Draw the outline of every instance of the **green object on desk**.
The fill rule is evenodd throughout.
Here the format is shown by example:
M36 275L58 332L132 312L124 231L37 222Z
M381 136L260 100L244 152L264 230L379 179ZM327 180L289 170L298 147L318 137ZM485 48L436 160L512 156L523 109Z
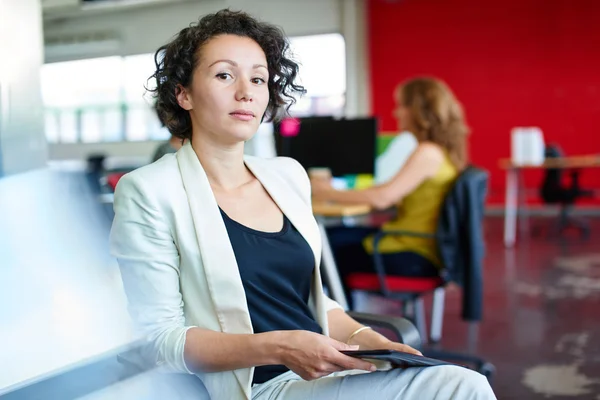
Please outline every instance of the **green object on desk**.
M346 189L362 189L367 188L373 186L374 178L372 174L359 174L357 175L344 175L344 179L346 183Z
M345 175L344 178L346 184L346 188L349 189L354 189L356 184L356 175Z
M376 139L376 156L380 156L387 148L391 142L395 137L396 136L390 135L378 135Z

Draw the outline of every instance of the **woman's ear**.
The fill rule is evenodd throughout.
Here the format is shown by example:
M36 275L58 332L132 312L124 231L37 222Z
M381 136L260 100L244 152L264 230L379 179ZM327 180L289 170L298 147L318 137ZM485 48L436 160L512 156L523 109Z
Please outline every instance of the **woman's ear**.
M178 104L185 110L189 111L189 110L193 109L193 105L187 89L185 88L180 84L176 86L176 96Z

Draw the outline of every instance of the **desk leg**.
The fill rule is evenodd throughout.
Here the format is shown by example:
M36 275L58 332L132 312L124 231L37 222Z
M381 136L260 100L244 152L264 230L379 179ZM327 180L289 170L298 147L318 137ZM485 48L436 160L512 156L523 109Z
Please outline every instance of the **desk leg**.
M521 238L529 236L529 210L527 204L527 190L524 179L524 173L518 173L517 176L517 214L518 230L518 234Z
M506 170L506 197L504 207L504 245L507 247L511 247L515 245L517 234L517 213L519 190L519 168L511 168Z
M348 311L348 303L343 288L342 283L335 260L332 249L329 242L326 230L322 222L318 217L317 220L322 239L322 272L324 275L329 287L330 297L341 305L344 310Z
M506 189L505 208L504 231L504 243L506 247L513 247L516 241L516 235L518 207L518 196L519 174L519 168L511 168L506 170Z

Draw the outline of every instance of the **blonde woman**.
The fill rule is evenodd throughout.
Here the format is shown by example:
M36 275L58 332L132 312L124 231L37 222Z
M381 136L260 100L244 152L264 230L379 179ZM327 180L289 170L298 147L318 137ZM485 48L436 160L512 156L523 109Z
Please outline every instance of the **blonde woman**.
M397 208L397 216L383 226L383 230L406 230L431 234L435 232L439 213L444 198L458 175L467 166L467 135L469 131L465 123L462 107L448 86L436 78L415 78L400 84L394 94L396 104L394 115L398 120L400 129L412 132L418 140L418 146L398 173L386 183L362 190L339 191L332 188L328 181L317 179L311 180L314 199L346 203L368 204L377 209ZM437 276L441 267L435 239L391 235L383 238L379 243L379 250L382 254L387 274L414 277ZM372 258L373 246L371 235L375 230L356 228L352 229L338 228L329 230L330 239L342 276L354 272L373 272Z

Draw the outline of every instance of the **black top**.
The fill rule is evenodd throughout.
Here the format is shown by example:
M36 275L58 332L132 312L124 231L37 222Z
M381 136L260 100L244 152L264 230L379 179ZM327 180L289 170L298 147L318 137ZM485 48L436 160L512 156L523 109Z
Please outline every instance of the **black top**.
M267 332L277 330L305 330L322 333L321 327L315 320L308 306L308 301L315 263L313 252L307 242L285 216L282 231L273 233L258 231L247 227L231 219L221 210L223 218L235 255L245 292L252 325L255 333ZM283 365L268 365L255 368L253 383L263 383L289 370Z

